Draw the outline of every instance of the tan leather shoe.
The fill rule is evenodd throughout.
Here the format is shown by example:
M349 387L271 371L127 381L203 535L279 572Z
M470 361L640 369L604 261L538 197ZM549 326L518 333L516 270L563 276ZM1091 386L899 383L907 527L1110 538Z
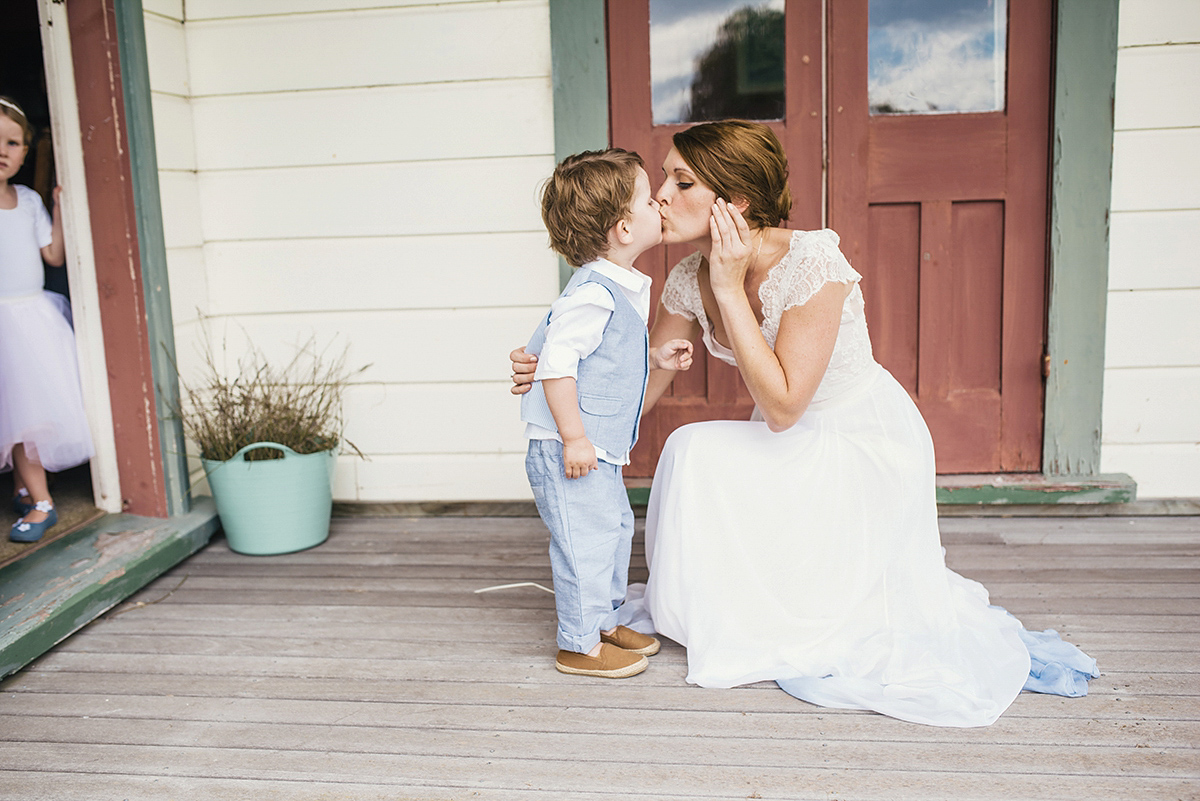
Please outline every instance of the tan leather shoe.
M609 678L623 678L635 675L645 670L649 663L645 657L606 643L601 645L599 656L593 657L583 654L562 650L558 652L555 665L558 671L568 674L594 676Z
M660 649L660 641L652 636L640 633L624 626L617 626L611 635L607 635L601 632L601 641L611 644L628 651L646 656L655 655Z

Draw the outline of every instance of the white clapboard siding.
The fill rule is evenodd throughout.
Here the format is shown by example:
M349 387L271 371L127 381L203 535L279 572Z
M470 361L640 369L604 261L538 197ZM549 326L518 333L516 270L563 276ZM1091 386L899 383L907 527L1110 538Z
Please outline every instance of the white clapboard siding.
M170 294L173 320L177 328L176 333L177 339L180 334L178 327L181 323L195 320L209 312L207 279L203 249L199 247L183 247L166 250Z
M424 5L429 5L431 0L187 0L187 20L196 20L294 14ZM446 6L456 3L493 3L497 0L438 0L438 5Z
M348 426L371 461L340 459L334 486L339 499L424 500L528 498L520 455L524 447L516 400L508 393L508 351L525 340L557 292L557 261L549 251L537 204L538 189L554 165L548 5L544 0L438 2L402 0L159 0L146 7L163 202L179 368L185 381L200 374L207 340L221 369L230 370L252 341L273 362L290 359L309 339L354 366L372 364L347 394Z
M198 247L202 245L200 200L196 175L189 171L159 170L159 177L164 233L167 248L188 247Z
M259 17L231 20L189 21L186 30L193 95L208 95L420 83L433 83L549 75L550 54L548 3L531 0L511 0L499 3L471 3L318 14Z
M211 313L225 315L333 310L362 310L526 306L548 306L559 293L556 262L543 231L489 234L220 242L206 245L205 262L213 299Z
M1108 293L1106 345L1106 367L1200 366L1200 289L1121 291Z
M172 301L173 313L176 308L180 308L182 316L175 320L175 362L180 381L184 384L198 389L208 383L202 378L207 375L204 343L208 340L208 325L196 315L195 310L190 314L182 314L187 307L177 302L174 293L174 281L172 281ZM177 251L168 251L168 259L172 259Z
M1138 482L1138 497L1200 496L1200 454L1197 450L1200 398L1200 260L1196 256L1200 245L1200 96L1191 77L1200 69L1200 4L1189 0L1122 0L1120 7L1114 134L1113 186L1110 221L1110 251L1101 468L1106 472L1126 472Z
M341 236L386 236L543 230L537 202L537 188L553 168L553 156L513 158L241 171L201 172L199 177L204 236L207 241L278 239Z
M1104 386L1103 438L1106 443L1125 444L1200 441L1200 366L1195 367L1110 369L1106 372Z
M1200 4L1193 0L1121 0L1119 8L1118 35L1119 46L1126 47L1182 42L1187 43L1200 42ZM189 1L189 10L193 0Z
M179 21L152 14L143 14L151 90L185 97L190 94L184 32L184 27Z
M348 313L275 314L210 319L214 348L226 352L234 361L251 343L275 363L291 359L310 338L332 355L340 354L347 345L347 364L354 368L371 365L356 381L360 383L507 382L510 375L509 351L527 342L545 307L508 307L504 308L415 310L398 312L359 311Z
M183 0L143 0L143 9L148 20L151 14L161 16L180 23L184 18L184 5Z
M345 400L346 436L357 443L369 441L373 454L403 455L408 454L525 453L524 424L520 422L519 399L509 392L510 382L396 384L361 384L348 388Z
M196 146L191 107L187 99L177 95L154 92L151 97L157 163L159 170L181 170L194 171L196 167Z
M1131 444L1105 443L1101 452L1101 471L1105 473L1126 473L1137 481L1137 494L1139 499L1197 497L1200 485L1200 443L1192 442L1157 444Z
M1112 211L1200 208L1200 128L1140 131L1117 131L1114 135L1114 152L1112 198ZM1161 80L1171 80L1171 76L1164 75Z
M548 75L516 79L246 95L197 98L193 103L199 169L203 170L366 163L547 154L554 151L550 80Z
M1130 48L1120 52L1117 71L1115 102L1115 130L1200 126L1200 81L1185 78L1200 75L1200 44Z
M358 489L358 501L414 501L527 500L532 498L524 468L525 455L521 454L429 454L415 456L374 456L355 465Z
M1117 212L1110 216L1110 255L1109 288L1114 290L1141 289L1200 288L1200 209L1154 212Z

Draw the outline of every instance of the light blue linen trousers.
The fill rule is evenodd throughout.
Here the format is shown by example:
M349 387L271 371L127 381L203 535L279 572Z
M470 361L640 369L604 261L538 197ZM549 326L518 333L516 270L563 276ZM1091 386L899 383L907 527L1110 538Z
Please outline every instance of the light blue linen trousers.
M620 466L598 461L599 468L580 478L565 478L562 457L563 444L555 440L529 440L526 462L526 470L540 516L551 533L550 555L558 620L557 643L562 650L586 653L600 641L600 631L614 628L618 621L617 610L625 600L634 527L634 517L623 481Z

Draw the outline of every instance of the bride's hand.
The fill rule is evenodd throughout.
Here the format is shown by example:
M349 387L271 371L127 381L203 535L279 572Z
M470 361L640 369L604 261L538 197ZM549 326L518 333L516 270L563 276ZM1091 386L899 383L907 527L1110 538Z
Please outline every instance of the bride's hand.
M709 259L710 279L714 292L737 290L744 292L745 276L753 260L752 235L748 225L738 208L719 197L712 207L710 219L710 230L712 247Z

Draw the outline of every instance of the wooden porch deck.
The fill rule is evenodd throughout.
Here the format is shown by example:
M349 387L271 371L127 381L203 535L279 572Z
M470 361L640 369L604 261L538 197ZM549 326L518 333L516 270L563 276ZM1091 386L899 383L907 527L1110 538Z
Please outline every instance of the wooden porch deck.
M720 692L686 685L684 650L670 643L641 676L620 681L566 677L553 670L553 598L533 587L475 595L477 588L515 581L549 582L545 534L537 518L428 517L424 518L336 518L329 542L309 552L269 558L234 555L221 539L0 686L0 798L24 801L87 799L278 799L290 801L349 799L822 799L989 799L1200 799L1200 517L1084 518L942 518L950 566L990 587L992 598L1034 628L1055 628L1098 659L1102 674L1082 700L1023 694L994 726L982 729L942 729L909 724L874 714L817 708L789 697L770 683Z

